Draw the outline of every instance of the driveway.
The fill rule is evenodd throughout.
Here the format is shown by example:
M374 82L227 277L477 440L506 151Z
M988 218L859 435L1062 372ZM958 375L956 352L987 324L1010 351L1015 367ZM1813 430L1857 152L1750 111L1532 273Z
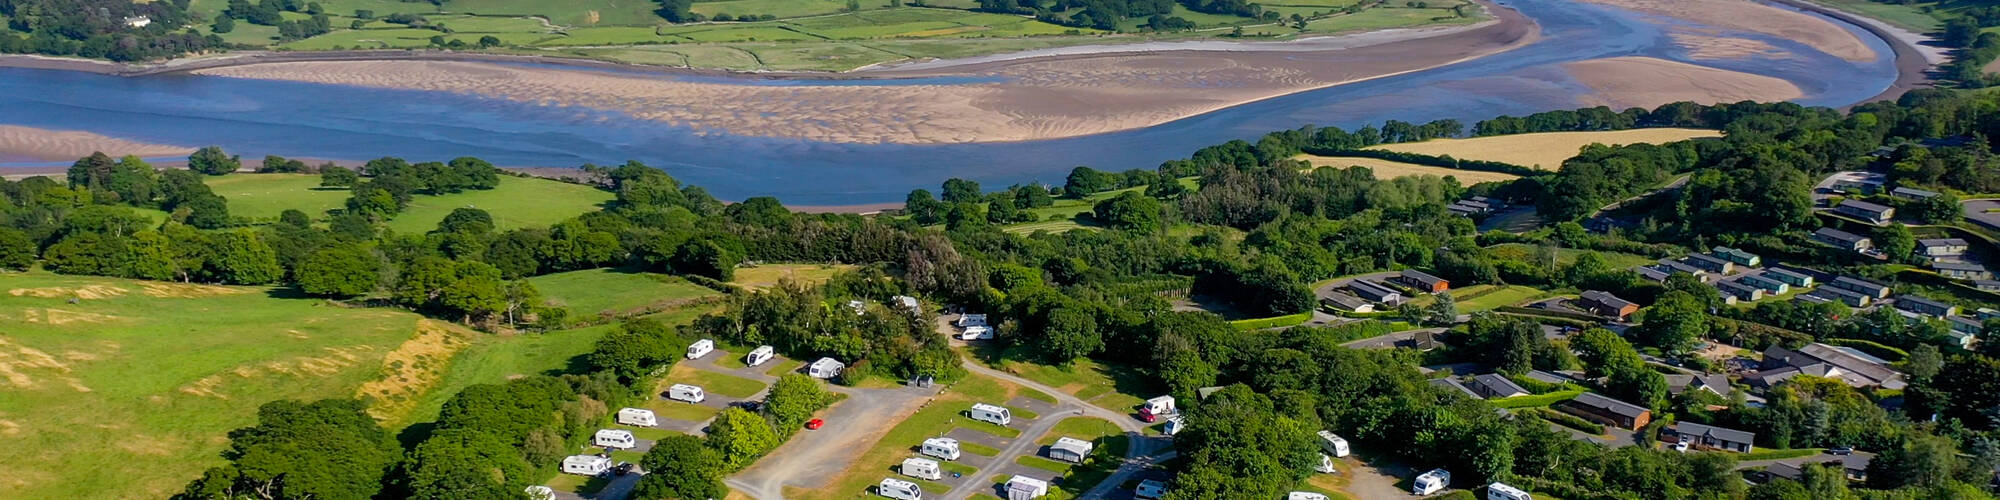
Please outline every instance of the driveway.
M825 425L819 430L802 430L790 440L747 469L725 481L731 487L757 500L781 500L785 486L817 488L849 467L859 455L858 451L868 449L892 428L894 423L905 418L936 394L937 389L923 388L859 389L831 386L830 390L849 396L824 414Z
M1984 199L1986 200L1966 200L1961 202L1962 212L1965 219L1991 229L2000 230L2000 212L1989 212L1989 210L2000 211L2000 200Z

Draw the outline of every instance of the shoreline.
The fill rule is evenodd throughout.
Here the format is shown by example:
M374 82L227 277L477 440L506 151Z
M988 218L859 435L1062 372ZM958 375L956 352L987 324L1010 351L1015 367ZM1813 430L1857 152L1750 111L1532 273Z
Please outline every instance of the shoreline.
M1763 0L1831 18L1856 27L1883 41L1891 50L1892 63L1897 69L1897 79L1881 92L1871 97L1841 108L1848 109L1861 104L1886 100L1896 100L1909 91L1931 87L1930 72L1933 64L1926 52L1919 50L1904 37L1894 31L1899 31L1883 21L1865 16L1861 16L1806 0Z

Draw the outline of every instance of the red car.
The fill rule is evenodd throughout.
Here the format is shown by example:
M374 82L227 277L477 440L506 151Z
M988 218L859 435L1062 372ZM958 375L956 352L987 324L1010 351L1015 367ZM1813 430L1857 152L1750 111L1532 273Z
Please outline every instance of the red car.
M824 425L824 421L821 419L815 418L806 423L805 427L810 430L815 430L819 429Z

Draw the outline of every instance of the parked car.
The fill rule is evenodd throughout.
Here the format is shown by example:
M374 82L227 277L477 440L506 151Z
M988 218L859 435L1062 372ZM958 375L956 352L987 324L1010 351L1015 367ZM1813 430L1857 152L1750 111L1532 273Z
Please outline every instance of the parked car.
M1855 450L1850 446L1843 446L1834 448L1826 450L1826 453L1832 455L1842 455L1842 456L1851 454Z
M738 407L746 411L755 413L761 411L763 404L761 401L751 400L746 400L733 403L730 405Z
M821 419L815 418L806 423L806 428L810 430L815 430L819 429L824 425L824 421Z
M627 462L619 462L613 469L617 475L622 476L631 473L634 468L634 464Z
M1684 453L1688 450L1690 446L1689 442L1685 441L1679 441L1672 446L1675 451Z

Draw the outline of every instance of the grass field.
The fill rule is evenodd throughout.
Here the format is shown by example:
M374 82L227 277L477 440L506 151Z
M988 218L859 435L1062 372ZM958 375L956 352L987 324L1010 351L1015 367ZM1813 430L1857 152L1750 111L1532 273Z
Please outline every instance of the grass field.
M270 289L176 284L31 272L4 275L5 293L0 295L0 371L7 396L0 399L0 433L9 443L0 453L6 496L25 498L165 498L209 466L219 465L227 431L254 423L255 408L267 401L285 398L353 397L363 385L399 394L403 388L435 387L436 356L459 348L458 329L429 323L414 314L390 309L355 309L329 306L318 300L272 298ZM418 371L386 370L384 360L402 360ZM422 378L391 383L380 379L392 373ZM140 462L146 467L110 467ZM420 337L419 330L444 333Z
M320 176L310 174L273 174L235 173L230 175L205 177L204 181L218 195L225 197L231 214L262 219L275 219L285 209L297 209L316 219L323 218L327 210L343 207L350 191L343 189L320 188Z
M854 265L792 264L765 264L755 267L740 268L735 270L734 279L729 283L755 290L759 290L772 287L787 279L803 284L811 285L824 282L841 272L854 269Z
M593 269L537 276L527 279L552 305L568 306L573 316L596 317L602 315L621 315L674 304L704 297L717 296L718 292L669 275L608 269Z
M1304 160L1317 167L1344 168L1358 166L1369 168L1377 179L1389 179L1408 176L1429 175L1442 177L1449 176L1457 178L1462 186L1492 181L1505 181L1518 178L1518 176L1504 173L1428 166L1370 158L1356 157L1330 157L1307 155L1302 155L1298 158Z
M1470 24L1484 19L1477 16L1461 17L1451 8L1370 8L1354 14L1333 16L1307 22L1307 31L1321 33L1337 33L1444 24ZM1281 8L1281 13L1288 15L1292 12L1284 12Z
M676 364L665 377L667 384L684 384L702 387L705 392L741 399L748 398L765 389L765 384L759 381L695 368L685 364Z
M882 478L890 474L901 460L916 455L911 450L925 439L939 435L952 429L954 419L962 421L960 413L969 409L975 402L1008 400L1019 394L1023 388L988 378L970 377L954 384L922 409L894 425L879 441L862 453L849 468L831 480L828 487L811 490L799 488L786 488L785 498L821 500L853 498L867 491ZM981 449L963 441L960 446L965 453L995 452L989 448Z
M1941 24L1940 19L1925 12L1924 8L1933 6L1938 2L1918 2L1907 4L1893 4L1867 0L1813 0L1813 2L1884 21L1890 24L1917 32L1928 32L1939 28Z
M491 190L476 190L438 196L416 195L404 211L389 222L388 227L400 233L421 233L433 230L440 221L454 209L464 207L484 209L490 213L498 230L528 227L545 227L569 218L594 210L615 198L615 194L591 187L538 178L503 177L499 186Z
M996 368L1048 386L1093 404L1118 412L1133 412L1148 397L1156 396L1164 391L1158 388L1135 368L1102 364L1094 360L1080 359L1067 367L1046 365L1016 360L1019 356L1009 356L996 363L988 363ZM1053 402L1053 398L1044 397L1036 399Z
M1720 137L1720 132L1712 130L1669 128L1648 128L1616 131L1586 132L1555 132L1483 137L1464 139L1437 139L1415 143L1388 144L1369 147L1375 149L1505 163L1547 170L1557 169L1563 161L1576 155L1583 147L1594 143L1610 145L1641 143L1664 143L1703 137Z

